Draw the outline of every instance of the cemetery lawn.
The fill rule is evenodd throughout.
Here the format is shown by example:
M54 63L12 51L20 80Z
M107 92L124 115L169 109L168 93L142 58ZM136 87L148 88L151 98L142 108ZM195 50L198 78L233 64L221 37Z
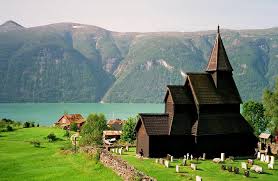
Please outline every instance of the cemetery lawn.
M0 180L3 181L29 180L27 181L38 180L68 180L66 181L75 180L104 180L117 181L122 179L109 169L80 153L78 154L72 154L63 152L59 149L70 141L63 137L64 131L56 128L40 127L36 127L34 128L25 128L16 130L12 132L0 132ZM51 143L44 139L49 133L54 133L57 137L63 139L52 143ZM41 142L41 148L37 148L29 143L33 140L37 140Z
M232 181L244 180L244 181L248 180L259 181L271 181L278 180L278 169L277 158L275 165L275 170L271 170L267 169L267 164L259 161L255 160L255 164L263 167L265 174L260 174L250 171L250 177L248 178L244 177L243 172L241 168L241 162L244 162L246 160L235 160L234 162L224 163L227 165L237 166L240 170L240 174L234 174L233 172L223 171L221 169L221 164L217 164L212 162L212 160L198 161L197 166L198 170L195 171L191 170L190 166L180 166L180 173L176 173L175 168L176 164L181 165L182 161L181 159L176 159L170 164L170 168L166 168L162 165L155 163L155 159L140 159L135 157L135 148L131 148L129 152L124 152L121 157L136 168L141 171L152 177L154 177L159 181L165 181L176 180L174 181L183 180L196 180L196 175L201 176L204 181L221 181L225 180ZM196 161L193 162L196 163Z

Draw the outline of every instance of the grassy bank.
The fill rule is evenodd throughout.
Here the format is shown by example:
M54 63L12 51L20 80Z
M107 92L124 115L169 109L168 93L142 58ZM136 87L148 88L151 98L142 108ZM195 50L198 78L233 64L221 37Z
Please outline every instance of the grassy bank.
M181 165L182 161L181 159L177 159L172 163L170 168L166 168L162 165L155 163L155 159L140 159L135 157L135 150L133 147L130 152L125 152L121 157L129 163L133 165L138 169L151 176L156 178L160 181L169 181L173 180L177 181L182 180L195 180L196 175L200 176L206 181L221 181L225 180L230 181L247 180L262 181L271 181L278 180L278 171L277 169L278 165L276 160L275 170L267 170L267 163L262 163L256 160L255 164L263 166L265 173L261 174L250 172L250 177L248 178L244 177L242 169L240 164L246 160L236 160L227 164L228 165L236 166L240 168L240 174L236 174L226 171L222 171L220 168L221 164L214 164L211 160L199 161L197 165L198 169L195 171L191 170L190 166L180 166L180 173L176 173L175 168L176 164Z
M81 154L65 154L59 149L68 142L63 137L64 131L56 128L38 127L33 128L27 128L21 129L11 132L6 132L0 133L0 181L9 180L50 180L112 180L122 180L113 171L101 165ZM49 133L55 133L55 135L63 140L58 141L51 143L44 139ZM37 140L41 142L41 147L37 148L29 143L33 140Z

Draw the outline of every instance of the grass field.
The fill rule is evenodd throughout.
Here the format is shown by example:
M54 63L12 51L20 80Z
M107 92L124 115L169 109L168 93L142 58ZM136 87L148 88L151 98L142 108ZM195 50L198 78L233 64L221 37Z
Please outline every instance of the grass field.
M67 142L62 140L51 143L44 139L49 133L53 132L60 138L65 139L63 137L64 131L54 128L40 127L38 128L27 128L21 129L11 132L6 132L0 133L0 180L3 181L26 180L30 181L35 180L68 180L66 181L75 180L108 180L113 181L122 180L113 171L107 168L82 154L66 154L61 152L59 148ZM30 141L35 139L41 141L41 148L37 148L30 144Z
M226 163L229 165L236 166L240 168L240 174L236 174L221 170L221 164L214 164L211 160L199 161L197 165L198 170L195 171L191 170L190 166L181 166L180 169L180 173L175 173L175 165L181 165L182 161L183 160L177 159L173 161L170 168L166 168L162 165L155 163L155 159L140 159L135 157L135 150L133 147L129 152L125 152L121 157L129 163L133 165L138 169L142 171L148 175L156 178L160 181L169 181L173 180L177 181L184 180L195 180L196 174L202 177L204 181L221 181L225 180L230 181L246 180L255 181L274 181L278 180L278 170L277 159L276 161L275 170L267 170L267 164L256 160L255 164L263 166L265 173L261 174L250 172L250 177L248 178L244 177L241 167L240 163L246 160L236 160L233 162Z

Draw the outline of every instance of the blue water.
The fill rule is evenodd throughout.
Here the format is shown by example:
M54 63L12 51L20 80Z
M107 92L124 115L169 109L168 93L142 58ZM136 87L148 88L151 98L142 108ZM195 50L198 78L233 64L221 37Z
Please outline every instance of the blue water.
M139 113L162 113L164 110L164 104L136 104L114 103L109 104L93 103L0 103L0 118L6 118L24 122L25 121L34 121L39 123L42 125L51 125L55 122L65 113L73 114L74 113L80 113L83 117L87 117L91 113L103 113L108 120L117 118L122 119L127 119L128 117L135 116Z

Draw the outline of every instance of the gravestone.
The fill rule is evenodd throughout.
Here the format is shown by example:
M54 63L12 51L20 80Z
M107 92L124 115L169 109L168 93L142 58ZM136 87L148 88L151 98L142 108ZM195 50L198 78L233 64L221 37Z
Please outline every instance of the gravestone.
M127 144L126 146L126 150L128 153L129 149L129 146Z
M225 153L221 153L221 161L224 162L225 160Z
M206 158L206 153L203 153L203 155L202 159L205 160Z
M254 164L254 160L250 159L248 159L248 163L249 165L253 165Z
M179 165L176 165L176 172L179 173Z
M239 168L238 167L234 167L234 172L235 174L239 174Z
M191 159L192 160L193 160L193 156L192 153L190 157Z
M116 154L118 154L118 148L116 148L115 151Z
M220 163L221 161L221 159L219 158L214 158L212 161L215 163Z
M186 161L188 161L184 158L182 161L182 165L185 166L186 166Z
M232 166L228 166L228 170L229 172L233 172Z
M273 164L274 166L275 161L275 157L274 156L270 156L270 164Z
M261 167L257 165L254 165L249 169L252 170L258 173L263 173L263 171L262 167Z
M244 175L245 177L249 177L250 175L250 173L247 169L245 172L244 170Z
M192 163L191 164L190 166L192 170L197 170L197 165Z
M112 153L116 152L115 151L114 149L115 148L111 149Z
M257 159L260 159L261 153L259 151L257 154Z
M185 154L184 157L185 160L187 158Z
M270 162L270 158L269 155L266 155L265 158L265 162L268 163Z
M273 171L274 167L274 164L270 164L272 163L268 164L268 169L272 169Z
M164 161L161 157L159 160L160 165L161 164L164 165Z
M247 170L247 164L245 162L241 162L241 168Z
M173 162L173 156L171 156L170 159L171 162Z
M119 149L119 154L122 155L122 148Z
M159 160L157 159L155 159L155 163L159 163Z
M169 168L169 162L170 161L166 160L164 162L165 167L168 168Z
M260 159L261 162L264 162L265 160L265 155L263 154L259 155L261 156Z
M188 161L189 157L189 153L187 153L186 157L187 156L186 158Z
M202 181L202 177L198 176L196 176L196 181Z
M170 154L167 154L166 159L169 160L170 160L171 156Z

